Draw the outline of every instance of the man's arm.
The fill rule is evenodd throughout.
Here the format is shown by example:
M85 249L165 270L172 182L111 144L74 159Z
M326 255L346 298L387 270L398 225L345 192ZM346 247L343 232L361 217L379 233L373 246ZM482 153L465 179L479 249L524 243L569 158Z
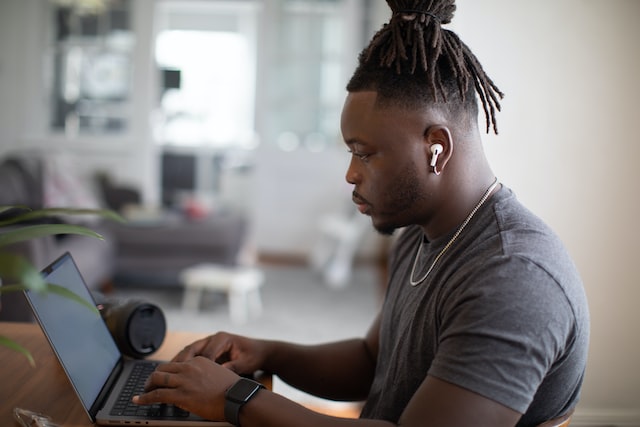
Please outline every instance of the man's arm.
M428 375L413 396L401 416L398 425L409 427L417 426L478 427L485 427L514 426L521 417L521 414L495 401L456 385Z
M289 384L301 390L320 397L336 400L363 400L367 397L374 375L378 350L378 342L380 323L380 316L378 315L364 338L342 341L328 344L308 346L279 342L265 342L268 356L265 360L263 369L276 375Z
M520 418L520 414L494 401L460 387L433 377L427 377L415 393L400 418L398 426L409 427L513 427ZM134 402L141 404L162 403L172 403L208 419L223 420L223 412L225 391L240 378L235 373L203 357L196 357L186 361L162 365L149 377L147 393L134 397ZM335 418L314 412L282 396L267 390L261 390L240 410L240 426L245 427L358 427L392 427L396 424L379 420ZM317 377L310 382L317 383Z
M293 386L309 393L336 400L362 400L366 398L374 375L378 351L378 341L380 322L378 315L364 338L319 345L298 345L277 341L258 340L225 333L219 333L194 342L186 347L174 357L173 362L185 362L199 356L207 358L238 374L248 374L261 370L276 375Z
M405 427L513 427L520 418L521 414L482 396L460 387L433 377L427 377L415 394L399 420L398 426ZM281 396L267 392L261 392L241 410L240 423L243 427L297 427L301 426L316 427L392 427L396 424L380 420L346 419L331 417L313 412Z
M237 372L254 369L266 369L298 388L326 397L359 400L367 393L372 381L377 358L380 319L378 315L364 339L317 346L297 346L286 343L250 340L232 336L222 341L211 338L194 343L176 357L178 362L160 366L150 379L147 393L134 399L137 403L146 404L154 402L173 403L209 419L221 419L225 390L238 379L237 375L229 370L195 356L203 356L219 362ZM513 427L520 418L520 414L492 400L453 384L428 376L413 396L400 418L398 425L404 427ZM346 419L331 417L314 412L273 392L262 390L240 410L240 424L244 427L303 427L394 427L392 423L380 420Z

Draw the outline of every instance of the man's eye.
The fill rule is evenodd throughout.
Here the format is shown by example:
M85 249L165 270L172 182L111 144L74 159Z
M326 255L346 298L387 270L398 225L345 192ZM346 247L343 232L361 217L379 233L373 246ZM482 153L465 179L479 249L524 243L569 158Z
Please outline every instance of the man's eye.
M348 150L348 152L362 160L366 160L369 156L369 154L355 152L352 150Z

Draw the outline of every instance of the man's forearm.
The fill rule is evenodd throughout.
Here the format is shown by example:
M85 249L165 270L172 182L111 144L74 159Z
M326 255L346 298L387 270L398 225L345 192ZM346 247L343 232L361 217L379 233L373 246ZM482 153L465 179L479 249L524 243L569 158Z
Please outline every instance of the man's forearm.
M301 390L324 398L336 400L364 400L367 396L373 377L376 364L363 339L352 339L329 344L306 346L274 341L264 342L269 347L268 356L264 368L280 378L287 383Z
M277 394L266 391L261 391L241 409L239 421L242 427L298 427L302 426L309 427L394 427L395 424L379 420L367 420L340 418L332 417L312 411L300 405Z

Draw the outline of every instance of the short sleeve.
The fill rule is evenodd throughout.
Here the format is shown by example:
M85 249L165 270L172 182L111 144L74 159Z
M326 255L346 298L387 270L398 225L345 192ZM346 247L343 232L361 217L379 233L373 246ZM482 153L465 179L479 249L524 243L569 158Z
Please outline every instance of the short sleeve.
M450 278L455 282L442 297L442 304L438 316L441 323L438 349L428 374L488 397L523 414L533 399L536 391L555 361L559 359L573 333L574 317L563 289L545 270L532 262L519 256L504 256L495 258L473 271L461 271Z

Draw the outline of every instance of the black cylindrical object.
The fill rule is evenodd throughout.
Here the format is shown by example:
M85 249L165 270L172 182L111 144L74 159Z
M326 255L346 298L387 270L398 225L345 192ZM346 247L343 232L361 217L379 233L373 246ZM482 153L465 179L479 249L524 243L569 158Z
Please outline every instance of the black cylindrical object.
M135 358L144 358L155 352L163 342L166 332L166 322L162 310L156 305L140 300L126 300L120 301L107 299L97 304L99 310L120 351L125 355Z

